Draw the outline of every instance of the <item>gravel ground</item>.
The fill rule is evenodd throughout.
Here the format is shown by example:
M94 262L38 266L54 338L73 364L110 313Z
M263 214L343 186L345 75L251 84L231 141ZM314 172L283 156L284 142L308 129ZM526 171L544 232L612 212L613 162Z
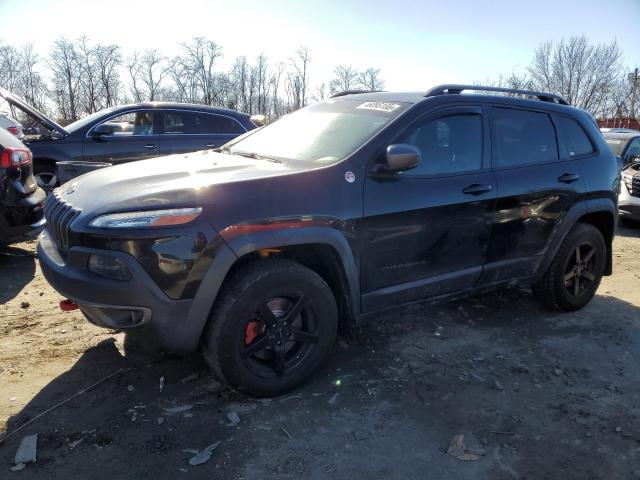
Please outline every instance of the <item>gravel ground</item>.
M0 252L0 430L8 433L52 407L117 371L114 376L49 412L0 443L0 478L94 479L185 478L266 479L481 479L526 478L625 479L640 478L640 370L635 363L640 357L640 231L621 229L615 243L614 275L604 280L595 299L584 310L567 315L544 311L526 290L514 290L438 305L416 305L382 314L364 326L356 339L340 340L329 365L301 388L281 398L254 400L226 390L210 377L200 356L152 358L125 345L123 335L90 326L78 312L63 313L56 307L60 298L43 279L30 242ZM17 472L10 469L22 437L38 433L38 461ZM208 461L195 467L188 462L198 451L219 442Z

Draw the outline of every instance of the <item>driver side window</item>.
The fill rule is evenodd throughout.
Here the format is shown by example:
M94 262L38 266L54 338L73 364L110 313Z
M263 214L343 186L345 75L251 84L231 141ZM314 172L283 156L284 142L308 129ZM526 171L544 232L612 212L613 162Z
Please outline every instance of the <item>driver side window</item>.
M154 135L153 126L153 112L143 111L139 111L135 112L129 112L109 119L101 124L108 126L113 130L112 136L130 136L134 135L139 136Z
M412 127L393 143L411 144L421 151L422 160L416 168L403 172L403 175L417 176L459 173L482 169L482 120L480 114L452 114L435 119L431 119Z

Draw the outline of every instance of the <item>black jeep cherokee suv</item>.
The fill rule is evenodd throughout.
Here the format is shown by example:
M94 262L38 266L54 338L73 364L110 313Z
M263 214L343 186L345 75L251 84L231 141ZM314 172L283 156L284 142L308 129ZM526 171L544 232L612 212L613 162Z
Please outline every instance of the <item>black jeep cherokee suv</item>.
M617 163L591 116L552 94L511 90L508 96L462 93L466 90L493 92L491 87L445 85L424 93L372 93L343 95L307 107L233 141L218 150L133 163L90 173L57 189L46 203L47 226L38 249L43 272L51 284L97 325L121 330L167 351L186 352L201 346L207 361L221 381L254 395L275 395L295 387L326 361L339 327L350 331L364 316L384 308L429 298L457 296L517 284L529 285L546 307L568 311L579 309L592 299L603 275L611 274L611 247L616 223L619 174Z

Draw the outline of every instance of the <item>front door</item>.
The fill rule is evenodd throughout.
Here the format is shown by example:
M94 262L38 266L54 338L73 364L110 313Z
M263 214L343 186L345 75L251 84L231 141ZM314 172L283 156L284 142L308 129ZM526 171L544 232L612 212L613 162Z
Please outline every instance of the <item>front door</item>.
M84 160L91 161L105 162L115 164L157 157L159 153L159 142L157 133L156 118L157 114L152 111L139 110L118 115L101 123L110 127L112 133L108 135L102 135L98 137L93 135L94 127L88 132L83 144L83 154Z
M464 290L473 286L481 273L490 234L492 217L496 196L496 183L489 167L489 148L487 140L487 126L480 106L461 105L430 113L415 122L390 143L414 144L421 152L422 161L416 168L404 172L380 174L371 174L366 180L364 190L364 216L361 222L361 286L364 312L420 299Z

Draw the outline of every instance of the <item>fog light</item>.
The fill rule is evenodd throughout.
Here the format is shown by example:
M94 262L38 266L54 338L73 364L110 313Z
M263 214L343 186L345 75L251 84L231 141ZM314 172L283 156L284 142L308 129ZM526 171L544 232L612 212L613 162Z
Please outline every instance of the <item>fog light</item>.
M128 280L131 278L131 274L125 264L120 260L114 257L105 255L92 254L89 258L88 265L89 270L95 273L108 278L118 280Z

